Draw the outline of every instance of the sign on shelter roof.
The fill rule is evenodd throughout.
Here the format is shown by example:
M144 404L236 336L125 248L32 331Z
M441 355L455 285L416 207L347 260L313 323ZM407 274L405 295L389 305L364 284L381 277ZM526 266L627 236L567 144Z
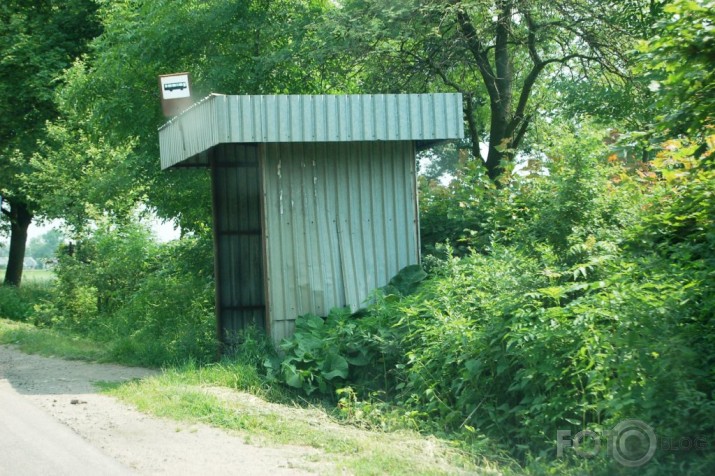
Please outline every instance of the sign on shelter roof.
M159 83L162 108L163 112L166 117L176 116L192 105L191 88L191 83L189 73L177 73L159 76Z

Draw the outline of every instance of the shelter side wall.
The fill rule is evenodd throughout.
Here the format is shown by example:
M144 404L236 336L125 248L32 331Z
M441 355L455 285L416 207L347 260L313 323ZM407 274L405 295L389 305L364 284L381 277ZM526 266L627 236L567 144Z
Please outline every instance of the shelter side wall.
M226 144L218 146L213 152L211 161L213 192L215 256L216 298L219 338L230 342L234 333L252 324L262 328L265 323L265 302L263 280L263 260L260 176L257 144Z
M264 204L268 309L272 337L276 341L293 334L295 317L307 313L325 315L334 307L349 306L353 311L363 306L371 291L386 284L401 268L419 262L417 199L414 142L276 143L262 145Z

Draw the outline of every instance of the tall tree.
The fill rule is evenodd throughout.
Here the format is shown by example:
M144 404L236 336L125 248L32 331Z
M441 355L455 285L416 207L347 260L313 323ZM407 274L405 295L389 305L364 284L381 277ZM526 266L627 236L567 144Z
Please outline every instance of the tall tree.
M28 228L34 216L38 213L37 202L38 191L27 186L22 176L29 170L30 158L44 134L45 122L57 115L52 96L63 70L82 52L86 41L97 33L97 24L92 20L96 6L92 0L9 0L0 5L0 207L2 218L9 224L10 232L9 258L4 283L18 286L21 282Z
M53 216L71 215L70 222L79 226L94 214L124 214L139 202L149 206L163 219L175 219L184 230L204 229L211 215L208 175L199 170L159 171L157 128L168 119L162 116L157 81L157 75L187 70L192 76L193 100L199 100L211 92L232 94L309 93L317 91L317 76L292 53L305 35L314 34L305 26L322 14L327 0L210 0L194 0L181 2L118 0L102 3L99 13L104 32L91 43L88 54L68 71L58 97L62 117L50 125L47 149L34 158L36 187L51 191L41 200Z
M430 90L446 87L465 94L465 117L472 143L473 156L484 159L490 177L495 180L503 170L504 162L512 159L523 144L527 133L540 108L540 84L564 77L581 77L598 74L612 81L625 76L626 54L634 36L623 24L624 9L649 1L630 0L625 2L605 0L393 0L345 0L325 26L329 33L319 54L327 56L345 55L354 59L345 75L364 90L399 92L410 89ZM480 151L480 141L489 142L486 157Z

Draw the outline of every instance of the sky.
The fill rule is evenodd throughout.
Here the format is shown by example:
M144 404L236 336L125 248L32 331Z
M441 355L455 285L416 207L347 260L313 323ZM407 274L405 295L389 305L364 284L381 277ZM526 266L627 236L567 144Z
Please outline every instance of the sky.
M151 228L159 241L164 242L179 238L180 232L176 230L171 222L163 223L157 219L151 219L150 224ZM42 235L55 228L60 228L62 223L56 220L55 220L40 224L33 221L28 229L28 241L34 238ZM9 242L9 236L5 237L0 237L0 242L7 243Z

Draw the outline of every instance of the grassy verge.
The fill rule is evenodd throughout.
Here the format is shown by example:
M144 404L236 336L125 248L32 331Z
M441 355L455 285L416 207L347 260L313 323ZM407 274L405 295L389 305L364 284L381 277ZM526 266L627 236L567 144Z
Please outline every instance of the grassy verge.
M388 432L370 431L338 423L324 410L316 406L276 404L270 401L288 400L291 396L264 383L253 368L238 363L221 363L202 367L191 365L167 370L160 376L107 387L106 392L136 406L139 410L159 416L192 423L202 423L225 429L238 431L254 444L309 446L318 450L331 465L331 472L362 475L379 474L498 474L495 466L484 461L477 465L473 457L461 452L445 441L407 431Z
M191 423L203 423L211 426L239 432L250 443L262 445L295 445L315 448L318 452L313 457L316 462L325 462L330 469L324 472L362 475L385 474L405 475L474 474L499 474L496 466L485 459L477 464L474 457L459 450L448 442L409 431L383 432L366 430L339 423L324 409L306 402L296 403L295 396L282 388L267 384L252 366L230 361L201 366L192 363L165 369L160 376L120 384L106 383L103 391L137 407L140 411L158 416ZM94 361L111 361L112 354L105 345L15 321L0 318L0 344L15 344L24 352L56 357Z
M20 350L27 353L59 357L72 360L109 361L109 355L105 347L98 343L85 339L60 333L52 330L38 328L29 324L0 318L0 344L16 344Z
M32 283L45 283L50 282L56 278L56 276L52 270L40 269L25 269L23 272L23 284Z

